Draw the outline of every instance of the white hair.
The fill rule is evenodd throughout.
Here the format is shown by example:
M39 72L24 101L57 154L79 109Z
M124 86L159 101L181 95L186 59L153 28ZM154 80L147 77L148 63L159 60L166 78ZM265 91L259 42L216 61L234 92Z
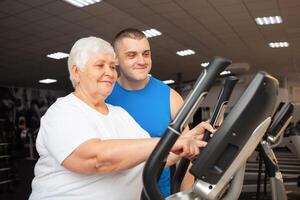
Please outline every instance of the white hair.
M88 37L82 38L76 41L71 49L68 60L68 67L70 78L71 81L74 88L75 88L76 84L71 72L73 64L74 65L75 65L82 71L83 71L86 64L92 55L100 53L105 53L112 54L115 58L115 53L111 44L104 40L100 38L94 37L90 36L92 37Z

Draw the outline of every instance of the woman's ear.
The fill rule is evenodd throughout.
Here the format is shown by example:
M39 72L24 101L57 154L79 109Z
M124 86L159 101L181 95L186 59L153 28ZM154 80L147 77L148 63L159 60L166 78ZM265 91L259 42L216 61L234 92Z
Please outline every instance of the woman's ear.
M77 65L73 64L71 68L71 73L73 78L77 85L77 82L78 84L80 79L79 76L79 67L78 69Z

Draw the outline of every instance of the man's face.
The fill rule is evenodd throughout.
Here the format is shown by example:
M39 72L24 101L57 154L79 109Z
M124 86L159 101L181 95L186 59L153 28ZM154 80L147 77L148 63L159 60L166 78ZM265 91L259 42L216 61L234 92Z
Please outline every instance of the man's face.
M112 90L117 77L117 73L115 67L115 58L112 54L100 53L90 57L82 72L78 69L76 70L74 78L76 79L77 85L76 87L79 87L93 97L97 98L101 96L105 98L110 94Z
M117 63L120 67L121 73L127 80L136 81L146 80L151 69L152 65L150 46L148 41L147 38L138 39L124 38L118 42L116 49L115 49L117 57Z

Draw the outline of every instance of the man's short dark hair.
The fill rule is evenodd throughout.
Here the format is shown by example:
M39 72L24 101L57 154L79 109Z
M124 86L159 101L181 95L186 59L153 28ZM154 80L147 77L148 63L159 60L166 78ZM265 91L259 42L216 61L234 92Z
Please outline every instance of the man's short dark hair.
M125 29L124 29L118 33L116 35L114 38L113 43L113 47L116 48L116 43L125 38L137 39L139 40L145 38L146 38L145 34L141 31L135 28L127 28Z

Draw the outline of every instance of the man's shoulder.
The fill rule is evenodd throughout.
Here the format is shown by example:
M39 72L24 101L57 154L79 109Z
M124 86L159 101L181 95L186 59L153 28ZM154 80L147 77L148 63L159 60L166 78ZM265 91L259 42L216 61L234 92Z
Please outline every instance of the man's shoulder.
M171 89L169 86L162 81L152 76L153 77L150 77L151 82L156 85L158 85L165 88Z
M155 77L151 76L150 79L152 81L158 84L166 85L164 82Z

